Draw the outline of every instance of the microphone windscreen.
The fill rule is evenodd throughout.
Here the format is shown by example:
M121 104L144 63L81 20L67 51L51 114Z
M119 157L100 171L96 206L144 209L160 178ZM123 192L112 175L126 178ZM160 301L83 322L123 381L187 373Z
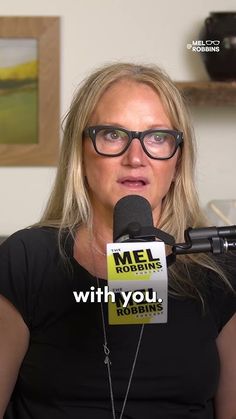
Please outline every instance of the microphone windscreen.
M141 227L153 226L153 221L152 212L150 204L147 199L141 196L137 195L129 195L120 199L115 206L113 216L113 241L116 242L118 238L127 234L128 234L128 225L134 222L139 223Z

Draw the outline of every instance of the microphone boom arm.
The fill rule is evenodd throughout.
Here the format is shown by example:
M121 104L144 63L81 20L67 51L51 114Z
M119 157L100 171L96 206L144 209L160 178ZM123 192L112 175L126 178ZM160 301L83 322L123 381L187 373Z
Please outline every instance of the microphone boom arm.
M153 226L142 227L138 222L130 222L127 227L127 232L128 233L118 238L117 242L126 242L149 241L159 240L172 247L172 253L167 256L167 265L169 266L176 261L176 255L195 253L210 252L214 254L219 254L226 253L229 251L236 251L236 225L219 227L187 228L184 233L185 243L175 243L175 240L173 236Z
M236 250L236 224L231 226L218 227L192 228L188 228L185 232L185 243L175 243L172 249L175 255L182 254L192 253L207 252L211 252L215 254L225 253L230 250Z

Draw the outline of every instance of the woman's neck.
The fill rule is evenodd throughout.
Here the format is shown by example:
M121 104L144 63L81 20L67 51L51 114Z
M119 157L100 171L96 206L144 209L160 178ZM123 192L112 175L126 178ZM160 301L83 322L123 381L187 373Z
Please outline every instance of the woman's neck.
M107 278L107 268L106 247L107 243L112 242L112 226L107 225L103 222L94 221L93 225L89 227L85 225L81 225L78 230L76 236L74 247L74 257L77 261L83 267L94 276L102 278Z

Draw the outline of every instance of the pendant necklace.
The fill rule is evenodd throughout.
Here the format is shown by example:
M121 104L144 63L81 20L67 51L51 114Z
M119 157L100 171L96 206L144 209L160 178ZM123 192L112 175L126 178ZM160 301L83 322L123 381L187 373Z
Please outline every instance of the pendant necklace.
M112 418L115 419L122 419L126 405L129 392L135 368L138 355L143 333L144 328L144 324L141 325L140 331L133 361L129 378L125 395L123 402L122 409L119 418L117 418L115 408L115 403L114 396L112 379L111 370L111 361L110 357L111 353L108 344L106 327L105 322L105 318L103 305L101 300L100 306L101 310L101 314L103 334L103 338L104 342L103 344L103 348L105 356L104 362L106 366L107 370L108 379L111 404L112 412ZM98 276L96 277L97 283L97 287L100 288L100 284Z

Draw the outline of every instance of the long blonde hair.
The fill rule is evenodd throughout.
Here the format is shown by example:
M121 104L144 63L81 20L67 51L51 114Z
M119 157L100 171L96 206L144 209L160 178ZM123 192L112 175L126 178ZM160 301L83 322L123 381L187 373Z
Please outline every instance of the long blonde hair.
M184 242L184 230L190 227L205 226L205 220L199 205L195 184L195 141L188 111L182 96L170 78L158 67L154 65L140 65L129 63L113 63L102 67L93 72L87 79L83 81L74 97L67 115L56 180L46 209L38 225L56 227L60 232L67 228L73 236L79 224L91 225L92 212L82 166L82 148L83 132L96 106L104 92L114 83L124 78L147 84L153 88L159 95L174 129L183 131L184 142L178 163L176 177L162 203L162 212L158 227L175 237L176 242ZM181 256L178 262L170 268L173 292L179 295L199 296L199 291L191 276L187 274L190 264L204 266L217 272L224 278L224 274L211 258L203 254Z

